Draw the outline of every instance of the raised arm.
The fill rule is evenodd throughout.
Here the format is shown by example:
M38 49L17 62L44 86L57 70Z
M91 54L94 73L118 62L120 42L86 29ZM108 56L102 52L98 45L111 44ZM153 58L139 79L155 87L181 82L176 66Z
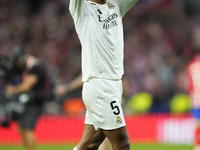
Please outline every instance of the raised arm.
M70 0L69 6L69 10L74 20L76 21L76 19L78 19L83 13L85 0Z

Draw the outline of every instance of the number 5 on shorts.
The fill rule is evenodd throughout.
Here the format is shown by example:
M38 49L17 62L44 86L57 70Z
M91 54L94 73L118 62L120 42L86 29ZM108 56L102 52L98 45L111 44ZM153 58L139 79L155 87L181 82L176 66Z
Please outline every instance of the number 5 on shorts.
M120 110L119 107L117 105L115 105L116 101L113 101L110 103L110 106L111 106L112 110L114 110L113 112L116 115L120 114ZM114 109L115 109L115 110Z

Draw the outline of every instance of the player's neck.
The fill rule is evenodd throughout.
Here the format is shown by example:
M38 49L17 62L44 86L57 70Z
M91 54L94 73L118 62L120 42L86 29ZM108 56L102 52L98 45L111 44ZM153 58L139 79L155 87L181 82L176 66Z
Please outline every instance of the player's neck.
M98 4L105 4L106 2L106 0L89 0Z

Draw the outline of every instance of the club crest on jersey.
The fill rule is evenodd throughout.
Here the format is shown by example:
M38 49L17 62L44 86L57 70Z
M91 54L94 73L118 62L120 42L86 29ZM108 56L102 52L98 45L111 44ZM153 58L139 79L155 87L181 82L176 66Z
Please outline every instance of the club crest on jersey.
M108 3L108 8L110 9L114 9L115 7L115 5L111 3Z
M116 118L116 122L117 124L121 124L122 122L122 118L121 120L120 116L117 116Z

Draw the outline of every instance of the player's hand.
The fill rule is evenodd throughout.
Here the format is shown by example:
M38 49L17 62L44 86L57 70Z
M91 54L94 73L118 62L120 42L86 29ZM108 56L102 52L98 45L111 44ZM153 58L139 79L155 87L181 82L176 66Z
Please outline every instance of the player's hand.
M14 93L14 87L10 85L7 85L5 88L5 97L9 99L11 98L13 93Z
M10 85L7 85L6 88L6 92L7 94L11 94L15 92L14 87Z
M67 88L68 90L67 85L58 85L55 89L55 93L57 96L61 96L68 92Z

